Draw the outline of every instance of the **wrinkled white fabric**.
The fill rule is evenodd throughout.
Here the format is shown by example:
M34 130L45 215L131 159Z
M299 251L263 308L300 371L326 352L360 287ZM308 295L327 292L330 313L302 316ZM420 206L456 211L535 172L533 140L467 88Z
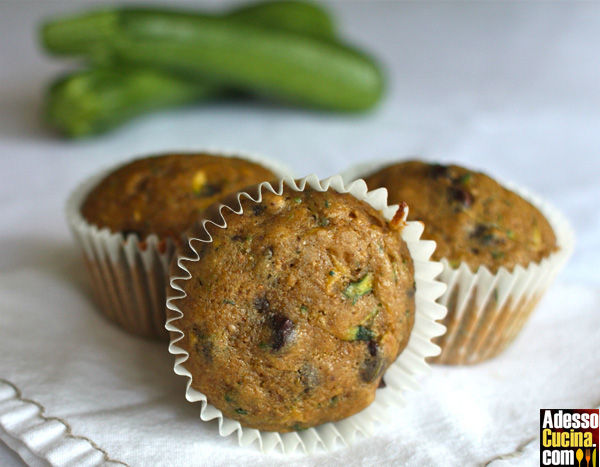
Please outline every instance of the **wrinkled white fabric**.
M333 2L343 34L375 53L388 68L389 88L384 104L368 115L349 116L317 113L249 102L202 105L145 117L109 135L78 142L61 141L39 124L42 86L66 64L44 57L35 44L34 30L41 17L75 9L75 3L31 1L0 4L0 167L0 440L0 465L19 463L6 446L16 449L28 463L37 464L44 457L52 463L82 465L107 459L137 465L321 464L372 465L530 465L538 463L539 408L590 408L600 406L600 274L600 222L597 214L600 195L600 42L600 3L443 3ZM417 154L479 168L537 191L566 213L576 230L575 253L515 343L501 357L481 365L461 368L435 367L419 391L408 394L406 408L398 412L395 423L380 427L374 436L334 453L288 458L275 454L264 456L253 447L240 448L234 438L219 438L215 424L200 422L197 408L183 400L183 380L171 373L172 360L163 345L130 337L101 318L91 300L85 271L64 222L63 205L70 190L85 176L132 156L172 149L194 149L208 147L254 151L287 163L299 176L313 171L324 177L362 160Z

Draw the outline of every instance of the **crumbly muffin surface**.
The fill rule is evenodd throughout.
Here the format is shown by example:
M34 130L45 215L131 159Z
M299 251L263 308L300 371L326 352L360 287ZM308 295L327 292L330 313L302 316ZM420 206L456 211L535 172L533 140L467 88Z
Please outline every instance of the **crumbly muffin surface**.
M88 195L82 206L82 214L87 221L101 228L106 227L115 232L135 233L142 239L151 234L156 234L161 238L169 237L178 238L203 212L208 206L227 194L251 185L276 178L272 172L258 164L237 158L224 157L205 154L170 154L136 160L117 169L102 180Z
M176 303L185 316L175 323L186 334L179 343L191 356L184 364L193 376L193 387L207 395L209 402L245 426L283 432L302 429L347 417L363 409L372 402L384 372L407 344L414 320L415 288L413 263L399 230L395 230L376 210L348 194L340 194L332 190L322 193L309 188L300 193L286 188L282 197L263 191L262 203L243 200L244 215L239 215L223 210L228 228L208 227L213 239L211 243L192 242L201 257L199 261L185 263L193 278L180 283L187 295Z
M454 165L447 166L416 161L408 161L386 167L365 178L369 189L384 187L388 190L390 203L406 202L409 206L409 220L421 220L426 225L423 237L435 240L438 244L433 256L436 261L446 257L452 266L456 267L464 260L473 271L484 265L495 273L502 265L511 271L517 265L526 266L531 262L538 262L557 249L556 238L551 226L538 209L515 193L503 187L487 175Z

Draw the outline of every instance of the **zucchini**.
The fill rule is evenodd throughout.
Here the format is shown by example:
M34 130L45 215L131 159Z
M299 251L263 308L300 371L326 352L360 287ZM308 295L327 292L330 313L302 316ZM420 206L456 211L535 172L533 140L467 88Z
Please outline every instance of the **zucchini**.
M198 80L192 81L179 76L151 69L124 67L113 68L103 67L73 73L58 79L49 87L46 100L45 117L49 124L64 135L71 137L80 137L104 132L146 112L219 96L228 93L220 87ZM249 5L234 10L226 16L258 26L284 30L314 37L331 38L334 33L333 23L326 11L314 4L302 1L267 1ZM115 19L115 12L107 10L47 23L42 30L42 40L48 50L58 54L86 54L99 47Z
M113 15L111 20L104 16L98 23L100 40L85 43L88 48L83 54L94 61L114 65L133 65L156 68L185 75L191 79L208 80L220 85L239 89L307 106L333 110L356 111L371 108L379 99L383 90L383 77L377 65L368 57L351 48L332 41L246 24L238 19L146 10L124 9ZM46 46L51 42L47 36Z
M369 328L362 325L353 326L353 327L349 329L345 340L354 341L371 341L375 337L375 333Z
M373 288L374 277L373 273L369 272L356 282L352 282L344 289L343 294L346 298L352 300L353 305L363 296L372 292Z
M81 137L106 131L136 116L157 109L178 105L197 100L211 98L219 94L221 88L211 85L179 79L162 72L149 69L121 70L95 68L90 70L80 71L58 79L48 88L45 106L45 118L49 125L68 137Z
M239 7L226 14L225 17L242 21L247 24L270 29L275 29L306 36L324 39L333 39L335 35L335 27L331 17L325 9L314 3L305 1L293 0L282 1L277 0L254 3Z
M236 8L220 16L262 28L275 29L322 39L334 39L335 28L331 17L325 9L311 2L296 0L274 0L253 3ZM47 52L58 55L68 55L91 54L110 38L111 31L115 28L119 20L120 9L106 9L52 20L43 24L40 33L41 42ZM190 11L161 9L145 9L146 12L158 16L163 15L167 16L175 14L187 18L205 18L209 16Z

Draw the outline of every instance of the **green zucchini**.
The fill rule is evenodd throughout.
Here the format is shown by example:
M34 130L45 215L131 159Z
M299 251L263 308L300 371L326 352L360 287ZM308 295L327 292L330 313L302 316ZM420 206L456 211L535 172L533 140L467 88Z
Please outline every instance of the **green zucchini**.
M49 124L64 135L71 137L81 137L106 131L115 127L134 117L150 111L219 96L228 93L220 87L198 80L191 80L157 70L131 67L97 68L76 72L60 78L49 87L46 100L45 117ZM266 1L242 7L230 12L228 16L257 25L325 38L333 36L333 24L327 12L314 4L302 1ZM49 23L43 29L42 38L48 49L55 53L88 53L106 38L104 33L114 17L114 11L104 11Z
M103 132L113 128L132 118L149 111L214 97L221 93L221 88L213 85L194 82L174 77L162 72L149 69L117 70L110 68L96 68L89 70L79 71L58 79L48 89L45 106L45 118L50 125L64 135L71 137L80 137Z
M249 25L237 19L150 11L150 10L123 9L109 22L105 17L99 26L101 38L83 54L101 64L145 66L183 74L193 79L205 79L215 83L304 105L334 110L358 111L372 107L379 99L383 90L382 74L377 66L369 57L341 44L287 32Z
M369 272L356 282L352 282L344 289L343 294L346 298L352 300L353 306L358 300L358 299L367 294L372 292L373 288L374 277L373 273Z
M333 39L335 35L335 28L331 17L325 9L311 2L295 0L274 0L253 3L236 8L220 16L234 20L241 21L252 26L279 30L322 39ZM110 38L110 34L119 21L121 9L106 9L52 20L43 24L40 33L41 43L48 52L58 55L68 55L91 54ZM209 16L190 11L182 11L163 9L144 9L147 13L159 16L179 15L188 18L205 18Z
M375 335L374 331L369 328L362 325L357 325L359 326L354 326L350 328L347 335L346 340L353 341L369 341L373 339Z
M335 35L335 28L331 17L327 11L320 6L312 2L293 0L282 1L277 0L253 3L239 7L225 15L228 18L240 20L247 24L270 29L276 29L306 36L324 39L333 39Z

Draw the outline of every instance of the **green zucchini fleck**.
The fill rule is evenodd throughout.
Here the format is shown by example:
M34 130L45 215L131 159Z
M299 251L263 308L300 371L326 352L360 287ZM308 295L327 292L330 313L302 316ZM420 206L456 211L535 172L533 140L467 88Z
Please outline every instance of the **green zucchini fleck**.
M372 273L370 272L363 276L360 280L350 283L343 292L343 295L347 298L351 300L353 305L356 303L359 298L371 292L373 288L373 281L374 277Z
M229 299L224 299L223 302L223 304L226 304L235 305L235 302Z
M307 313L308 312L308 308L304 305L301 305L300 307L300 311L304 313Z
M351 327L348 333L348 339L346 340L353 341L369 341L373 339L375 335L374 331L362 325Z
M308 428L304 427L299 423L295 423L292 427L293 430L296 431L303 431L307 429Z
M293 201L297 204L298 204L302 203L302 199L300 197L297 197L293 198Z
M488 245L495 241L495 235L492 233L487 233L481 237L481 243L485 245Z
M236 408L235 411L238 414L243 415L247 415L248 413L245 409L241 408Z
M466 184L471 180L472 176L472 174L471 173L467 173L463 175L458 179L459 184Z
M495 259L500 259L504 257L505 253L501 251L492 251L491 254L494 260Z

